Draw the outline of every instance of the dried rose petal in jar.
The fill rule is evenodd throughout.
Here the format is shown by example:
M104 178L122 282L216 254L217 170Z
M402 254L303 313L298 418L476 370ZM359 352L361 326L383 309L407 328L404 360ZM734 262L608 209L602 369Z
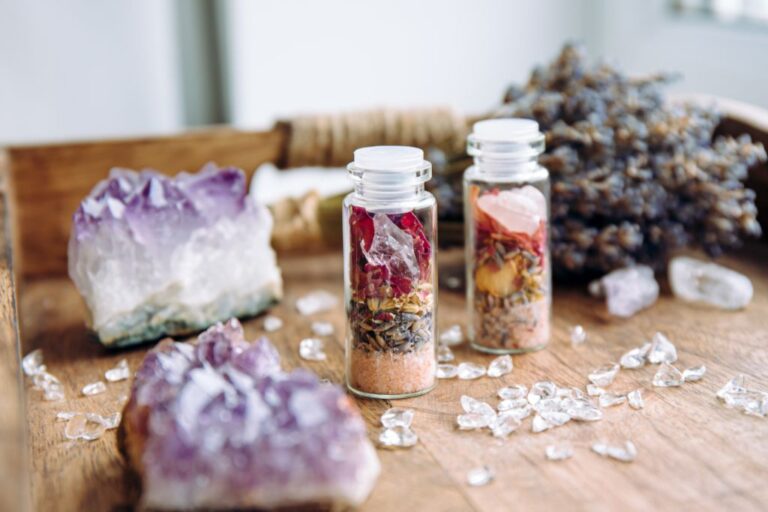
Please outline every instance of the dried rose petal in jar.
M535 121L523 119L495 119L476 123L468 141L468 150L475 162L464 174L466 236L467 294L469 320L469 337L473 348L490 353L511 353L538 350L547 345L550 333L551 284L548 244L548 206L549 184L548 171L537 163L537 157L543 151L544 139Z
M355 190L344 199L345 298L348 320L346 346L346 373L348 389L359 395L376 398L401 398L425 393L435 386L436 352L434 321L435 307L435 276L434 249L436 208L434 196L424 190L424 183L431 177L431 165L423 159L423 152L417 148L390 146L380 146L355 150L355 161L347 167L355 183Z

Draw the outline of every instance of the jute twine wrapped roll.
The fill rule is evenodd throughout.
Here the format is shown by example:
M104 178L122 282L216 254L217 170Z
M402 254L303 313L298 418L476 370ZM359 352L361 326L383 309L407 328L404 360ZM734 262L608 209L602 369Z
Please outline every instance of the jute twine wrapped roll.
M283 167L320 166L326 167L343 166L352 160L354 150L360 147L379 145L406 145L424 148L432 146L452 152L460 152L464 145L468 126L465 118L449 108L435 108L401 110L383 109L331 115L316 115L299 117L277 123L289 134Z

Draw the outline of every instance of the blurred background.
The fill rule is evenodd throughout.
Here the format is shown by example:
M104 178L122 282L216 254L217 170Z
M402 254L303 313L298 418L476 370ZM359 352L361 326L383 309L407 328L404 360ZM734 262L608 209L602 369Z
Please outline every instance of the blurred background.
M0 12L0 144L170 133L202 125L226 123L249 128L269 128L276 118L311 112L335 112L359 108L449 105L466 114L480 113L498 104L508 84L526 80L533 66L551 61L566 40L582 41L592 55L599 55L634 75L673 70L683 76L670 90L714 94L768 108L768 68L765 57L768 46L768 0L516 0L421 0L304 1L294 0L114 0L109 2L42 0L27 2L4 0Z

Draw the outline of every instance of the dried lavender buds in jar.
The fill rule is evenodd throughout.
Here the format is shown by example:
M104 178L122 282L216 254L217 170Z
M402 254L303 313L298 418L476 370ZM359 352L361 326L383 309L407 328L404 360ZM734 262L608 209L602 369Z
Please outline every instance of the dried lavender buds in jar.
M541 349L548 343L550 332L551 283L548 244L548 200L549 184L547 171L536 162L543 148L543 137L536 122L523 119L501 119L477 122L467 144L476 164L466 170L464 177L466 233L467 294L471 344L478 350L495 353L512 353Z
M434 235L435 199L423 188L431 173L431 166L424 160L422 151L416 148L384 146L358 149L349 170L356 188L344 201L345 296L348 319L346 350L347 386L356 394L377 398L397 398L417 395L428 391L435 385L436 351L434 323L435 301Z

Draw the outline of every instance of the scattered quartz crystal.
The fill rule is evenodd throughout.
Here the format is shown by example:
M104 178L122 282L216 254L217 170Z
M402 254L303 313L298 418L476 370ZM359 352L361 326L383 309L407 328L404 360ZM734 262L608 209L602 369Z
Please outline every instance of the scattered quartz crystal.
M43 363L43 350L38 348L27 354L22 360L22 367L24 374L30 377L42 372L46 371L46 367Z
M107 179L96 185L74 213L68 252L69 273L90 311L90 325L104 345L121 346L158 338L167 334L182 334L201 329L232 316L251 316L261 312L282 296L282 281L275 254L270 245L272 218L268 209L255 201L255 194L248 194L245 173L235 168L219 168L210 163L196 174L182 173L169 177L151 169L138 172L114 168Z
M505 438L521 426L521 419L513 414L499 414L490 425L491 431L493 436L499 438Z
M532 432L539 433L548 430L554 426L539 414L536 414L533 419L532 424Z
M674 345L663 333L658 332L653 335L650 347L647 356L647 360L652 364L668 363L670 364L676 362L678 357L676 348Z
M591 384L587 384L587 394L590 396L599 396L605 393L604 389L600 387L590 383Z
M603 417L603 412L590 401L588 400L575 400L570 403L566 403L561 406L574 421L600 421Z
M741 309L747 306L753 297L753 287L750 279L739 273L717 264L698 260L688 257L680 256L672 259L669 265L668 274L670 285L675 296L687 301L704 303L724 309L732 310Z
M463 410L467 413L476 413L490 417L495 417L496 414L494 408L490 404L476 399L467 395L461 395L460 402Z
M499 389L497 393L499 398L503 400L507 400L508 399L513 400L515 399L526 398L528 391L525 385L512 385L514 386L509 386Z
M69 419L65 428L64 434L67 439L74 440L80 440L93 441L98 439L104 434L106 427L100 416L77 413Z
M551 461L560 461L568 459L572 457L574 453L572 448L569 446L548 445L545 449L545 454L547 459Z
M301 314L307 316L333 309L338 304L338 298L334 295L324 290L315 290L303 296L296 301L296 308Z
M488 485L490 483L494 480L495 476L492 470L487 466L482 466L473 469L468 472L466 477L468 485L475 487Z
M316 321L311 324L311 329L314 335L319 336L330 336L334 333L334 329L333 325L329 322L324 322Z
M264 330L268 332L275 332L283 327L283 320L277 316L271 315L267 315L264 319L263 324Z
M491 377L500 377L507 374L511 373L513 369L513 361L510 355L502 355L497 357L490 363L487 371L487 375Z
M750 389L746 387L746 377L743 375L739 375L732 379L722 388L717 393L717 397L724 402L727 407L737 409L748 415L764 418L768 415L768 392L761 391Z
M452 364L437 364L436 374L437 378L442 379L450 379L455 378L459 375L459 370L457 366Z
M454 346L459 345L464 342L464 337L461 326L457 324L454 324L440 334L439 338L439 342L444 345L449 346Z
M557 393L557 387L552 381L540 381L533 384L527 396L529 403L536 405L539 401L543 399L555 397Z
M588 377L592 384L601 387L605 387L611 384L614 380L619 370L620 366L616 364L603 366L589 374Z
M622 355L619 362L622 368L629 369L637 369L643 367L645 364L647 356L651 348L651 344L646 342L643 346L634 348Z
M570 333L570 340L572 345L575 346L585 343L587 338L587 334L582 325L576 325L571 328Z
M504 411L513 409L528 408L532 408L526 398L518 398L516 399L505 399L499 402L496 408L500 411Z
M414 417L414 409L396 408L389 408L381 417L381 423L385 428L402 427L410 427Z
M106 384L102 381L98 381L91 383L87 384L83 387L81 391L84 396L90 396L99 394L103 393L107 391Z
M101 422L107 430L115 429L119 426L122 416L120 412L116 412L108 416L101 416L96 420Z
M627 394L628 404L634 409L638 410L644 408L644 400L642 394L642 389L637 389Z
M618 394L607 392L601 394L598 399L600 407L610 407L622 404L622 403L626 402L627 398L625 395Z
M490 426L491 422L495 420L495 416L488 416L478 413L465 413L457 416L457 424L460 430L474 430L484 428Z
M299 354L302 359L313 361L321 361L326 359L326 354L324 351L324 340L317 338L305 338L300 341L299 350Z
M624 462L630 462L634 461L637 455L637 451L635 446L631 441L627 440L623 446L619 446L611 445L605 442L597 442L592 445L592 450L596 453L602 456L612 458Z
M110 369L105 372L105 379L109 382L116 382L126 380L130 377L130 370L126 359L121 359L116 366Z
M68 411L61 411L57 413L56 418L57 421L67 421L69 420L77 414L76 412Z
M666 363L662 363L660 367L654 376L652 382L655 387L675 387L680 386L684 383L683 374L677 368L670 364Z
M700 365L695 367L685 369L682 374L684 382L695 382L701 380L706 372L706 368L705 365Z
M365 500L381 471L376 452L368 437L365 424L355 404L339 386L321 383L313 373L301 368L288 372L282 370L277 349L265 338L253 343L246 341L240 323L235 319L213 327L201 334L195 343L183 343L164 340L148 352L136 373L123 421L127 451L132 464L140 470L143 491L142 504L149 509L260 509L291 505L329 503L341 509L357 506ZM413 436L396 428L387 430L384 440L389 445L408 444Z
M629 317L641 310L651 306L656 302L659 294L659 286L654 277L653 271L650 267L642 265L615 270L604 276L599 280L590 285L590 292L594 295L605 296L608 310L610 314L621 317Z
M446 345L438 345L437 356L437 361L440 363L447 363L453 361L455 357L450 347Z
M479 378L486 374L486 368L480 364L469 362L463 362L458 365L457 374L458 378L464 380L471 380Z
M380 446L387 448L409 448L415 446L418 441L418 436L409 427L403 426L397 426L389 428L383 428L380 432L378 440Z

